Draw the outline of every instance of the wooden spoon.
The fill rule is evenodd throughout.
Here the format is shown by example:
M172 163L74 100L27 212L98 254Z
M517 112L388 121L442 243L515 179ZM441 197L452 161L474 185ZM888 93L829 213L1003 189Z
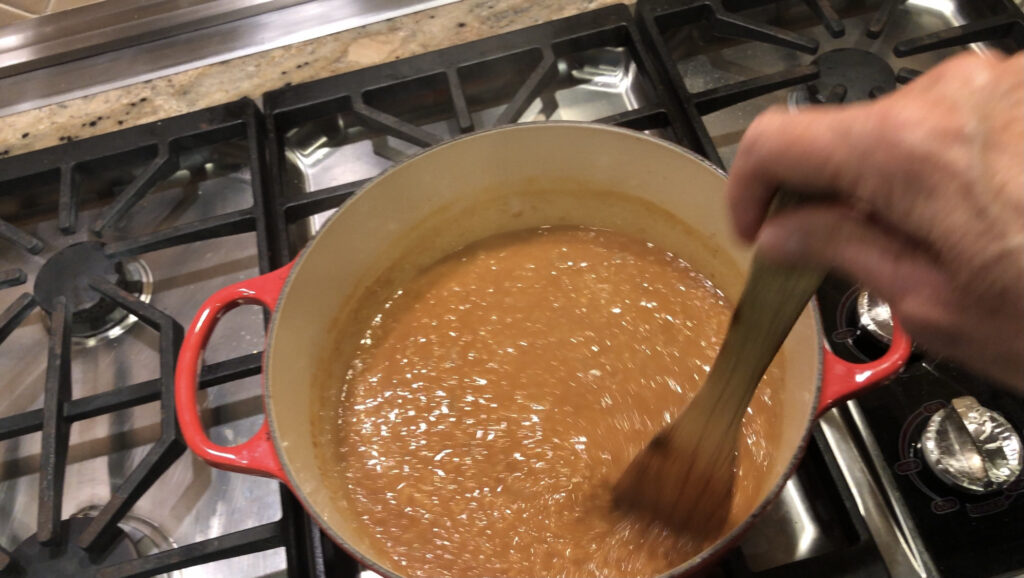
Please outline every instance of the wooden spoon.
M703 386L686 409L653 438L629 466L614 487L614 502L617 506L638 511L698 539L717 539L730 510L738 436L742 419L757 386L797 319L824 278L825 271L783 266L767 262L758 250L754 256L750 274L730 323L724 342ZM779 191L768 214L774 214L799 201L796 195Z

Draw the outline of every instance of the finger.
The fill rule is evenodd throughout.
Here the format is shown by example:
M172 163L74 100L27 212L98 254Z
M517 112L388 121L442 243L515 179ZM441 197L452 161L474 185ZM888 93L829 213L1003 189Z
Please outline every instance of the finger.
M968 93L972 90L971 84L984 84L986 70L1008 60L1009 56L999 51L995 51L982 54L970 51L964 51L945 58L937 65L928 70L926 74L916 79L905 87L917 90L928 90L949 83L957 85L961 92ZM926 81L921 83L917 82L923 79ZM887 97L896 93L888 93Z
M807 193L850 193L855 190L860 165L850 160L859 156L857 136L863 133L862 124L871 120L863 104L839 107L821 106L792 113L778 109L772 109L758 116L749 127L741 140L728 180L726 193L737 231L746 240L752 240L760 227L775 191L781 186Z
M758 246L767 256L784 262L809 264L832 269L871 288L896 309L909 307L916 309L916 303L923 299L933 302L942 296L927 293L937 288L944 291L949 285L934 258L910 241L874 223L868 222L861 214L850 207L838 203L800 207L770 218L761 229L757 239Z
M957 298L954 286L930 254L890 231L863 219L850 207L835 205L802 207L771 218L764 225L758 237L758 248L774 258L789 262L810 263L834 269L868 287L891 306L893 312L915 341L934 354L948 355L967 366L1020 388L1021 342L1004 336L1019 334L1019 316L1007 315L1001 311L990 317L983 308L972 307L969 301ZM964 325L965 317L975 323Z

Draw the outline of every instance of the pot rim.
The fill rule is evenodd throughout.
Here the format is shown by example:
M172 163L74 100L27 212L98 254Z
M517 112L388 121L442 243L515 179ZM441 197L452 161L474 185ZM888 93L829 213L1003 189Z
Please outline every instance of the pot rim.
M708 548L660 576L665 577L683 575L720 557L733 547L750 528L754 522L777 498L799 464L807 449L822 390L824 351L825 345L816 296L811 303L816 332L822 345L818 350L815 389L801 440L784 471L762 500L742 522ZM458 136L420 151L399 163L393 165L367 182L322 225L321 231L332 225L352 202L363 195L380 180L414 160L456 143L496 132L534 129L551 126L582 128L614 132L632 138L647 140L674 150L695 160L727 179L725 171L693 151L673 142L648 135L636 130L588 121L539 121L493 127ZM275 312L271 317L263 359L262 395L273 447L287 479L283 480L297 498L304 509L328 535L331 540L360 563L376 573L389 578L402 578L402 576L384 567L348 543L312 506L301 487L296 482L289 463L284 458L284 449L278 438L277 426L271 402L271 390L269 381L272 346L279 315ZM301 250L296 258L278 297L276 312L284 301L295 278L311 248L320 237L319 231Z

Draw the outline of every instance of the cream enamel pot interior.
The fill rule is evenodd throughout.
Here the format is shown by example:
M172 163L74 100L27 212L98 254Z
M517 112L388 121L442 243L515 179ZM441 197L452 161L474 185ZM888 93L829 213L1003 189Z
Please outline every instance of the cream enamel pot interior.
M680 256L704 274L736 302L751 254L733 238L724 197L725 174L697 156L675 145L630 130L586 123L540 123L512 126L474 134L438 146L404 162L367 185L338 211L291 265L216 292L200 309L187 333L176 371L176 402L179 422L189 448L214 467L276 478L286 483L335 542L379 573L395 576L371 541L358 531L344 505L331 500L321 478L314 448L314 407L322 403L320 385L333 367L343 366L352 348L330 344L355 342L345 332L360 333L379 299L428 264L470 242L498 233L543 225L572 224L606 228L631 233ZM779 491L800 460L814 418L835 403L897 372L910 353L910 339L898 330L889 351L876 363L856 365L841 361L827 350L812 307L807 308L784 345L785 384L777 398L784 420L758 507L714 545L672 572L687 574L729 548ZM273 312L264 357L264 399L267 421L253 438L235 447L222 447L211 442L202 428L196 403L196 386L203 350L219 317L236 305L259 302Z

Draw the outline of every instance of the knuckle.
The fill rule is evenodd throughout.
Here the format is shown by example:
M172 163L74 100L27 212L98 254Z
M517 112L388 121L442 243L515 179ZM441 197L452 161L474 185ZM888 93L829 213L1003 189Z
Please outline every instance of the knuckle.
M750 170L759 173L771 173L773 168L772 160L782 151L786 149L793 137L791 128L796 115L791 114L783 109L773 107L758 115L749 125L741 139L737 152L737 162L733 165L733 169Z

